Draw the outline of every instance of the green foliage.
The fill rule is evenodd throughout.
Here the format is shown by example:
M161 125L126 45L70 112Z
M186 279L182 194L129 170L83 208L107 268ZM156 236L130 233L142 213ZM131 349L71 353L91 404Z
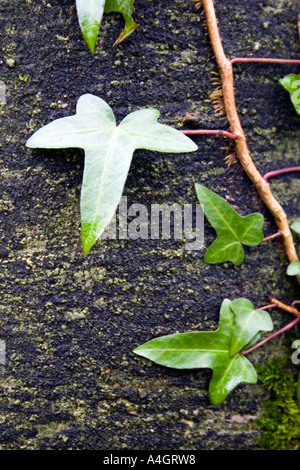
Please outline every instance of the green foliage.
M132 34L139 25L135 23L132 17L132 14L134 10L133 4L135 0L106 0L104 12L106 13L115 12L119 12L123 15L125 22L125 26L123 30L120 34L117 40L113 45L116 46L126 39L126 38Z
M230 354L233 355L242 350L245 345L248 349L249 344L253 338L258 339L261 331L271 331L273 328L273 324L270 315L265 311L259 310L255 310L253 304L247 299L242 298L234 300L231 304L231 308L235 315L234 324L231 342Z
M125 20L125 27L114 45L118 45L135 30L139 26L133 20L132 15L134 8L133 6L134 0L76 0L77 13L80 26L85 40L92 54L94 54L96 41L99 31L103 13L118 12L122 14Z
M240 216L225 200L212 191L197 183L195 186L198 199L203 206L204 213L210 223L216 231L217 237L205 254L204 259L205 263L219 263L227 261L231 261L235 264L240 264L244 259L244 251L241 244L252 246L257 246L263 239L262 229L264 221L263 215L256 213L244 217Z
M290 276L296 276L300 275L300 262L298 261L294 261L290 263L287 269L287 274Z
M290 74L286 76L283 79L279 80L282 86L290 93L290 97L293 104L297 113L300 115L300 76L296 74Z
M291 225L291 228L295 233L300 234L300 218L296 219Z
M96 241L102 234L114 215L120 200L135 149L147 149L160 152L178 153L195 151L197 147L192 140L173 128L157 123L159 111L152 109L143 109L130 114L117 126L113 112L107 103L100 98L87 93L79 98L76 115L56 120L40 129L27 141L26 146L30 148L82 148L85 152L85 163L81 196L81 229L84 255L87 255Z
M261 433L261 437L258 442L260 446L263 450L300 450L300 408L296 398L297 386L294 373L290 370L291 364L290 357L275 358L270 361L262 368L258 370L258 376L264 388L271 392L272 399L264 402L264 413L258 423Z
M246 299L237 299L232 309L233 302L226 298L221 305L219 325L217 331L207 332L195 332L174 334L157 338L146 343L135 349L134 353L151 360L156 363L164 366L179 369L208 368L214 370L209 387L209 394L211 402L216 406L220 405L234 388L242 382L255 383L257 379L255 370L251 363L243 356L235 353L244 349L251 339L257 336L257 332L264 329L264 323L267 329L272 329L272 323L267 313L261 311L254 315L253 310L248 307L253 304Z
M100 25L104 9L105 0L76 0L76 5L78 18L79 22L82 32L84 39L93 55L95 51L95 45L98 34L99 33Z

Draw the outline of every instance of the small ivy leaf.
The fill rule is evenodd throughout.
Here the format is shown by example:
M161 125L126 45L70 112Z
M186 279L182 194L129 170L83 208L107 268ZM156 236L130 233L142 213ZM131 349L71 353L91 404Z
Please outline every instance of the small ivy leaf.
M297 113L300 115L300 76L296 74L289 74L279 81L282 86L290 93L290 97L293 104Z
M232 390L241 382L256 383L257 377L255 369L247 359L238 355L231 357L229 353L230 347L234 315L230 308L231 303L229 299L225 299L222 304L220 311L219 327L216 331L208 332L196 332L175 334L154 339L140 346L133 351L136 354L151 360L156 363L161 365L178 369L209 368L213 370L213 375L210 383L209 390L210 398L212 403L217 406L221 404Z
M205 215L212 226L216 230L217 238L205 253L204 262L209 263L221 263L227 261L231 261L235 264L240 264L244 259L244 251L241 245L256 246L263 240L262 228L264 223L264 219L262 214L254 213L244 217L239 215L225 200L212 191L199 184L195 184L196 191L199 202L202 204Z
M106 13L115 12L120 12L123 16L125 20L125 26L124 30L120 33L119 37L114 44L114 47L118 45L122 42L135 31L139 24L135 23L132 17L132 14L134 10L133 4L135 0L106 0L104 12Z
M26 146L30 148L82 148L85 152L85 163L81 195L81 229L84 255L87 255L94 244L109 224L116 210L120 200L135 149L147 149L161 152L178 153L195 151L197 147L192 140L173 128L157 123L159 111L152 109L147 109L136 111L130 114L117 126L113 112L107 103L100 98L87 93L79 98L75 115L56 120L40 129L27 141Z
M248 299L240 298L231 302L230 307L234 314L234 318L230 350L230 355L233 356L247 346L260 331L271 331L273 328L273 324L270 316L266 311L260 310L255 310L253 304Z
M300 218L296 219L291 225L291 228L295 233L300 234Z
M287 269L287 274L290 276L300 276L300 262L296 260L290 263Z
M101 20L103 15L104 9L105 0L76 0L76 5L78 18L81 30L86 43L90 50L93 55L95 52L95 46L97 37L99 32Z

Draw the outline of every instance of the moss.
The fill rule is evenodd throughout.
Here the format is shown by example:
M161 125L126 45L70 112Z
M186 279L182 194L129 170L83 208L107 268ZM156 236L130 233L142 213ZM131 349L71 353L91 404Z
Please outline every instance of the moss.
M264 367L259 370L259 378L266 389L271 392L271 400L265 401L263 405L264 407L264 413L260 419L258 425L261 431L261 437L258 442L260 446L263 450L295 450L300 449L300 408L299 403L296 398L296 393L297 383L295 373L291 370L290 359L287 357L276 357L267 363Z

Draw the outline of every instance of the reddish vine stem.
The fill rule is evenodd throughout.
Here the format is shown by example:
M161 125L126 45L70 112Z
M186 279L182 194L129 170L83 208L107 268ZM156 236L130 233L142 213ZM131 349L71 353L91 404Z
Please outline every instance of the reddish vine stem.
M282 233L283 232L280 231L276 232L276 233L264 238L262 241L265 242L269 240L271 240L278 237L282 235Z
M278 307L279 308L288 312L289 313L293 314L294 316L299 317L300 315L300 311L293 306L295 305L287 305L271 296L269 298L272 303L276 303Z
M186 135L203 135L207 134L208 135L218 135L226 137L234 140L240 137L239 136L230 132L222 130L199 129L197 129L195 130L183 130L179 131Z
M265 307L256 310L263 310L267 308L277 307L286 311L296 316L294 320L276 332L270 335L250 348L240 353L241 355L245 355L249 353L258 348L270 340L279 335L283 333L296 325L300 320L300 311L295 308L294 305L297 301L294 302L290 305L285 304L270 296L271 304Z
M297 167L291 167L275 170L269 172L264 175L263 177L266 182L271 178L279 175L291 172L296 172L300 171L300 166L295 166Z
M272 308L278 307L278 303L274 303L267 305L263 307L256 309L255 309L256 311L265 310Z
M296 59L287 59L267 58L251 58L237 57L230 60L231 64L232 65L236 63L266 63L285 64L300 64L300 60Z
M300 316L298 316L298 317L284 327L279 330L276 332L270 335L261 341L257 343L253 346L246 350L241 352L240 354L243 355L245 355L253 351L272 339L288 330L298 324L300 320Z
M295 248L292 234L287 219L286 213L271 192L270 185L264 179L255 166L249 152L244 132L236 109L233 79L233 67L231 61L225 55L220 36L214 7L213 0L202 0L202 4L206 18L207 26L214 54L220 71L225 111L232 133L240 136L235 142L236 155L244 170L255 186L262 200L274 217L279 231L281 231L284 245L287 256L290 262L298 260L298 257ZM300 285L300 276L297 276L298 281Z

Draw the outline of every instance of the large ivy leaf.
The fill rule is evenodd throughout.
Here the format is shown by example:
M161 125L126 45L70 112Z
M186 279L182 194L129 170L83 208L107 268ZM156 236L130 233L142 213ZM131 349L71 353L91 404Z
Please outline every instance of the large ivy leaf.
M292 262L291 262L288 267L287 270L287 274L290 276L300 276L300 262L296 260Z
M83 36L92 54L94 54L96 41L99 32L101 20L103 15L104 9L105 0L76 0L76 5L78 18L81 30L82 30Z
M106 0L105 5L105 13L116 12L120 12L123 16L125 20L125 27L114 44L114 47L118 45L134 32L139 25L135 23L132 17L132 14L134 10L133 4L135 0Z
M212 191L197 183L195 186L198 199L203 206L204 213L210 223L216 231L218 237L209 248L205 254L204 259L205 263L219 263L227 261L231 261L235 264L240 264L244 258L244 251L241 245L256 246L263 240L262 226L263 228L264 219L262 215L258 213L254 213L244 217L239 215L225 200Z
M40 129L27 141L26 146L32 148L82 148L85 152L85 163L81 195L81 219L83 250L86 255L111 221L120 200L131 162L132 156L135 149L147 149L160 152L178 153L195 151L197 147L192 141L180 132L165 125L156 122L160 112L154 109L143 109L130 114L117 126L113 112L107 103L100 98L90 94L86 94L80 97L75 115L56 120Z
M152 361L161 365L178 369L209 368L213 370L212 378L210 382L209 391L210 399L213 404L217 406L221 404L232 390L241 382L256 383L257 379L257 375L255 370L251 363L243 356L239 355L231 356L230 352L234 315L230 308L231 303L229 299L225 299L221 305L219 326L216 331L208 332L196 332L175 334L154 339L136 348L133 352Z
M300 115L300 76L296 74L289 74L279 81L282 86L290 93L290 97L293 104L297 113Z
M257 342L259 331L271 331L273 328L273 324L270 316L266 311L260 310L255 310L253 304L247 299L242 298L232 301L230 307L234 314L234 320L233 324L230 351L231 356L233 356L240 351L249 345L254 338Z

